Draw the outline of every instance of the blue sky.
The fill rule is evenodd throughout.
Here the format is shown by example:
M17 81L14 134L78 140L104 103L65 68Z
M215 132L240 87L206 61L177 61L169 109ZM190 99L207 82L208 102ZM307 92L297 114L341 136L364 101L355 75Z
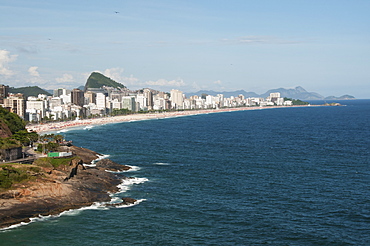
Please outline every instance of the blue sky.
M91 72L98 71L133 89L147 87L167 91L174 88L187 92L195 92L201 89L222 91L243 90L259 93L275 88L292 88L300 85L307 90L317 92L324 96L350 94L358 98L370 98L370 0L307 1L291 0L189 0L185 1L169 0L148 1L144 0L127 1L123 0L98 1L74 0L54 1L38 0L0 0L0 83L16 87L36 85L47 89L66 88L72 89L84 84Z

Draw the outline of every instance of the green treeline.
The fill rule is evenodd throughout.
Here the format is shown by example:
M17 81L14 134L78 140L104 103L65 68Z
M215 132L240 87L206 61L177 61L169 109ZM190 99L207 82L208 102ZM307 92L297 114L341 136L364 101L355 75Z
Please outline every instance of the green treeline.
M300 99L293 99L285 97L284 96L284 101L292 101L292 104L295 105L308 105L309 103L304 101L298 100Z

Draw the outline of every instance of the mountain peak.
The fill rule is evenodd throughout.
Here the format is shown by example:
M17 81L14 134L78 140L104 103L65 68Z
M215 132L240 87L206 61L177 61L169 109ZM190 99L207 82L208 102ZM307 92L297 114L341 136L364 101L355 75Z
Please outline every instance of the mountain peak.
M307 93L307 91L302 87L301 86L297 86L296 88L295 86L295 90L299 93Z
M85 85L85 91L89 89L90 88L100 88L104 86L112 87L117 88L127 88L124 85L113 80L98 72L92 72L87 81Z

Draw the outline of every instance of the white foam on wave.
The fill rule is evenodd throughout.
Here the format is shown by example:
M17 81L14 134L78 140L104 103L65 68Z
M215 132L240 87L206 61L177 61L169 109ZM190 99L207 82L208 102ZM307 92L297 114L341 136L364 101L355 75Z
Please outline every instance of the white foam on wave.
M170 165L170 163L164 163L158 162L160 163L152 163L155 165Z
M85 127L84 126L83 130L89 130L95 127L93 125L89 125Z
M57 133L64 133L69 131L69 129L64 129L57 131Z
M101 160L109 157L111 155L98 155L98 157L95 161L94 159L91 164L83 164L84 166L89 167L94 167L96 166L96 162L100 161Z
M140 170L141 168L137 166L125 165L131 168L130 169L124 172L134 172Z
M125 165L131 168L128 170L121 170L117 171L105 170L106 172L115 173L113 174L118 174L123 173L137 171L141 169L139 168L141 167L133 166Z
M116 208L125 208L134 206L140 204L141 202L147 200L145 199L140 199L136 201L132 204L124 205L123 204L121 205L116 206Z
M122 179L122 183L117 186L119 189L119 190L116 194L122 193L127 191L130 190L131 187L136 184L140 184L149 181L147 178L138 178L134 177L136 178L128 178Z

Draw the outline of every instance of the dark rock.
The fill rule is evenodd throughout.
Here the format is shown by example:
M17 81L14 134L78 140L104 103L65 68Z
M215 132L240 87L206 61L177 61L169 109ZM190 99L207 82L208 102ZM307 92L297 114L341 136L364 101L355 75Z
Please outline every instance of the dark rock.
M123 201L119 203L111 204L106 204L106 206L111 207L115 207L123 205L130 205L134 204L137 200L136 199L125 197L127 198L122 198Z
M130 167L125 165L119 164L109 159L102 159L96 163L96 166L99 168L104 168L111 171L126 171L132 168Z

